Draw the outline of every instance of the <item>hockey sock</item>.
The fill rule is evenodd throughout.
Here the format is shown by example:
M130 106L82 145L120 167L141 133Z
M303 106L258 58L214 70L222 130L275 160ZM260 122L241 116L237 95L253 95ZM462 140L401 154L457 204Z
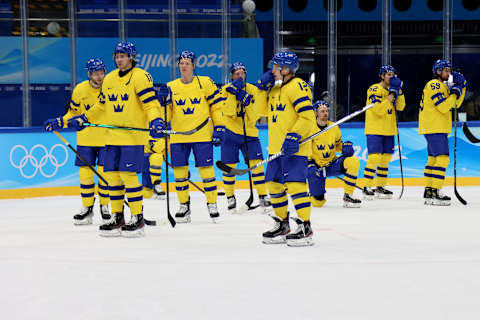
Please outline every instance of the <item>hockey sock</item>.
M295 209L298 217L304 221L310 221L311 206L309 194L307 191L307 184L302 182L287 182L286 185L289 194L294 204Z
M108 205L110 199L109 198L108 186L100 179L99 178L98 185L98 193L100 200L100 204L103 205ZM98 166L97 169L98 173L102 176L104 177L104 175L103 166Z
M121 179L118 171L112 171L110 172L105 172L105 176L109 184L109 193L112 213L119 213L123 212L124 202L125 191L125 187Z
M365 187L369 187L371 188L373 184L373 180L375 176L376 169L381 160L381 154L376 153L374 154L369 154L368 157L367 163L364 170L364 185Z
M449 157L450 156L446 155L435 156L435 164L431 168L432 188L437 189L441 189L443 186L445 178L446 170L448 166L449 162Z
M388 167L390 161L392 156L392 154L387 154L383 153L381 157L381 161L377 167L377 186L379 186L383 187L387 185Z
M432 187L432 168L434 167L435 163L435 157L431 156L428 156L428 160L424 170L424 179L425 187Z
M356 183L358 173L360 164L359 160L355 157L349 157L344 160L343 165L346 171L344 175L345 184L344 188L344 192L351 195L353 193Z
M206 167L200 167L198 168L201 178L202 176L203 185L205 193L207 199L207 203L216 203L217 201L217 184L216 180L213 166L210 166Z
M266 195L266 191L265 180L263 165L251 171L253 172L252 173L252 177L253 183L256 189L259 196ZM254 160L250 160L250 166L253 166L258 164L258 163L263 160L256 159Z
M234 195L234 190L235 182L236 178L235 175L226 173L224 171L223 176L223 187L225 192L225 196L230 197ZM233 164L228 164L230 167L235 168L237 164L235 163Z
M267 187L270 194L270 200L272 204L273 209L275 213L279 218L283 220L287 217L288 213L288 200L284 185L276 182L267 182Z
M124 182L126 189L126 195L129 203L130 211L132 215L141 214L143 209L142 206L143 200L142 191L142 187L138 180L137 174L134 172L129 172L121 171L119 173L121 178Z
M163 161L163 155L158 153L153 153L150 157L149 162L150 160L150 175L152 183L152 184L157 181L161 180L162 167Z
M83 207L91 207L94 203L94 189L95 185L94 182L93 173L91 169L90 170L88 166L84 166L79 169L80 184L82 203Z
M173 168L175 180L175 185L178 198L180 203L187 203L189 200L189 195L188 174L188 166L184 166L180 167L175 167Z

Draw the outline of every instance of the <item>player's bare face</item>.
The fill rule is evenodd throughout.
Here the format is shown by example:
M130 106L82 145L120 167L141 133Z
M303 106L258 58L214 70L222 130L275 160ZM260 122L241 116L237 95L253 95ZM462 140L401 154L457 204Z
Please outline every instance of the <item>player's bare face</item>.
M130 58L128 54L124 53L116 53L115 56L115 61L117 65L118 68L123 71L126 70L130 69L132 67L132 63Z
M275 64L274 64L272 69L272 73L276 81L279 80L283 80L283 76L282 72L283 70L279 65Z
M194 65L191 59L181 59L178 64L182 77L190 77L193 75Z
M328 119L329 113L328 109L326 105L320 105L317 109L316 114L317 118L317 122L326 123L326 122Z
M232 81L233 81L239 78L242 78L245 83L246 79L246 75L244 70L242 69L236 69L232 74Z
M105 76L105 72L102 70L98 71L95 71L90 73L90 80L93 87L97 88L101 87Z
M437 74L439 74L442 81L447 81L451 73L451 69L449 68L445 68L441 71L437 71Z

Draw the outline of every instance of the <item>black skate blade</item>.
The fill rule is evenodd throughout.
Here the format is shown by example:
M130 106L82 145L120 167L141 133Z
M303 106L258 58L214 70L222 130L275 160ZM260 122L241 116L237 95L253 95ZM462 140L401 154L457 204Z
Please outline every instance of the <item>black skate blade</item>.
M156 220L149 220L145 218L144 219L144 223L149 226L156 226L157 224Z

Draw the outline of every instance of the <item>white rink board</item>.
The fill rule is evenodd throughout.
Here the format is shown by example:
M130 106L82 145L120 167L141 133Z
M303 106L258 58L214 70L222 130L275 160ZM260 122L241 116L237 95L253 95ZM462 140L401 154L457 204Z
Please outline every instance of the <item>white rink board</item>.
M283 245L268 246L261 243L261 233L271 227L270 218L258 213L239 216L224 214L219 224L213 224L208 217L203 194L191 192L193 207L192 223L171 228L168 224L146 228L146 238L134 239L116 238L106 239L98 236L98 214L94 226L74 227L71 216L79 210L80 198L63 197L0 201L2 227L0 231L0 271L2 319L313 319L331 320L351 319L453 319L457 320L480 319L480 187L462 187L458 190L470 204L465 207L453 198L452 207L425 207L421 199L424 189L408 187L402 200L379 200L363 203L362 209L345 209L341 207L342 189L328 189L326 207L311 211L316 245L308 248L290 248ZM164 201L145 200L145 214L146 218L164 218ZM239 204L246 200L248 191L240 191L237 196ZM226 199L219 196L220 213L225 212ZM176 196L172 197L172 213L177 209ZM446 193L453 196L453 189L445 188ZM393 188L397 195L400 188Z

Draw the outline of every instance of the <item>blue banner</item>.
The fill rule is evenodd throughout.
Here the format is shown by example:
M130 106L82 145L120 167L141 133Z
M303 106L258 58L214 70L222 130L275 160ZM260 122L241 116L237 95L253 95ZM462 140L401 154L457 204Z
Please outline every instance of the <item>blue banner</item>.
M231 38L231 61L225 61L222 52L222 38L179 38L177 42L178 51L190 50L196 53L196 72L200 75L210 76L216 83L223 83L222 74L222 68L225 63L229 64L233 61L241 61L248 67L248 78L253 79L259 78L263 72L263 40L259 38ZM70 38L29 38L30 83L70 84ZM152 74L155 83L164 83L170 81L170 64L176 61L177 57L172 58L169 53L169 40L165 38L133 38L127 39L135 44L138 52L137 59L140 66ZM101 58L105 63L108 71L115 70L115 66L112 55L117 40L113 38L77 38L77 66L78 82L82 81L87 79L85 68L86 61L93 57ZM7 84L22 83L22 70L21 37L0 37L2 48L0 55L0 83Z
M32 188L36 187L79 186L78 168L73 165L75 156L54 134L43 132L39 129L6 129L0 131L0 143L3 147L0 151L0 170L2 174L0 180L0 189ZM423 177L423 171L427 158L426 142L423 136L419 135L415 127L408 127L400 128L404 174L408 178L416 178ZM458 128L457 153L457 175L463 177L480 177L480 169L478 165L478 159L480 155L480 145L471 144L464 136L462 130ZM356 124L350 124L342 129L343 141L349 140L354 143L355 155L361 160L361 168L358 176L363 178L363 171L368 155L363 127ZM390 164L389 177L400 178L398 145L396 148ZM260 137L265 156L267 156L268 132L267 128L261 128ZM195 167L193 154L190 158L191 175L192 181L202 181ZM453 133L449 138L451 157L450 165L447 170L447 176L453 176ZM61 133L74 147L76 139L74 132L63 132ZM480 127L471 126L473 134L480 137ZM220 149L216 147L214 151L214 160L220 160ZM217 181L222 179L222 172L215 166ZM248 175L236 177L240 180L248 180ZM173 173L170 169L170 181L174 180ZM242 163L237 166L242 168L246 165ZM161 179L165 182L165 176Z

